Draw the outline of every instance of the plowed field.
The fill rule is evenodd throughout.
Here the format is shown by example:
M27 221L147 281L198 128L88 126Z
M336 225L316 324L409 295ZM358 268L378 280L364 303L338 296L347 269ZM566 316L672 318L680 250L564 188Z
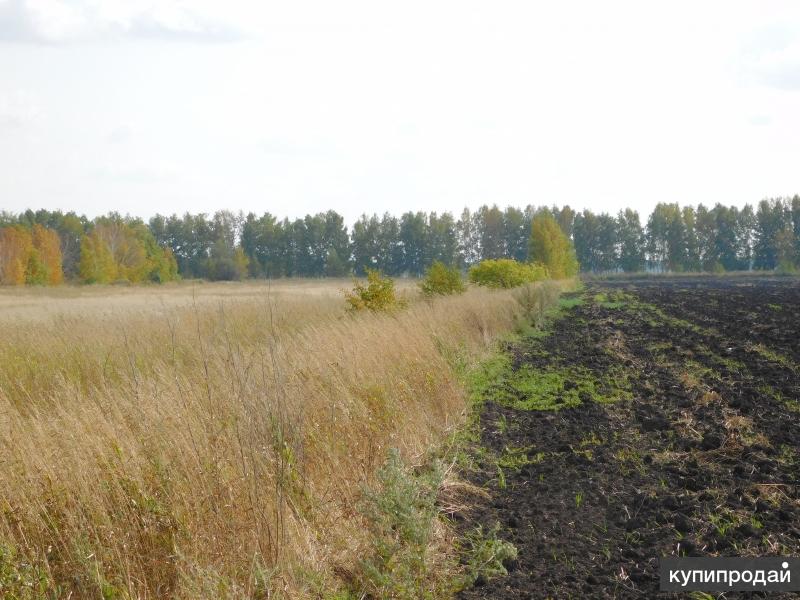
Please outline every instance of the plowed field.
M533 332L507 347L505 357L495 368L499 374L486 386L480 428L480 450L472 482L488 490L490 497L466 517L464 527L500 525L500 536L514 543L520 552L508 576L482 581L460 598L658 598L658 559L662 556L755 556L800 554L800 504L797 499L800 469L800 284L795 280L751 278L688 278L590 283L583 292L563 301L561 314L545 332ZM744 597L730 592L725 598Z

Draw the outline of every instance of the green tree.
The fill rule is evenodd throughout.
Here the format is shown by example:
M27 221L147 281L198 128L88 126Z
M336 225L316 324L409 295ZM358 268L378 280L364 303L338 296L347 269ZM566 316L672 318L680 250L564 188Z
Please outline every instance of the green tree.
M413 276L420 276L424 272L425 264L425 257L427 253L428 231L427 218L425 213L419 212L415 213L407 212L400 217L400 237L403 249L403 271Z
M608 272L616 269L619 261L618 251L617 228L617 223L615 219L606 213L603 213L598 216L598 245L597 249L598 253L598 270L602 272Z
M460 217L456 225L458 244L458 250L460 265L468 267L477 263L480 259L480 245L476 220L476 215L473 215L467 207L462 212Z
M431 212L428 219L426 252L424 259L425 266L429 267L433 262L438 261L450 266L457 264L458 250L458 242L456 232L456 224L451 214L446 212L439 216L436 212Z
M713 271L716 264L720 264L716 239L717 235L717 227L714 213L702 204L699 204L695 213L695 235L697 247L698 270Z
M477 228L477 234L479 238L480 250L481 259L497 259L506 256L503 215L502 211L495 204L490 208L484 205L480 207L476 214Z
M657 268L673 271L685 271L689 265L687 251L686 230L678 203L671 204L659 203L651 214L647 226L647 250L650 260Z
M379 245L380 223L376 215L369 217L364 213L354 225L352 231L352 248L355 273L358 275L365 275L369 269L377 270L379 263L379 258L381 254Z
M521 262L527 260L528 248L528 242L530 227L526 220L523 212L516 208L508 206L503 213L504 243L506 256L513 259Z
M576 252L576 256L582 270L589 272L596 272L600 270L598 253L599 241L599 222L596 215L587 209L576 215L573 221L573 228L574 245Z
M542 264L546 267L550 276L555 279L571 277L577 274L579 267L572 242L568 239L555 220L549 213L542 213L533 218L529 254L531 260Z
M639 214L631 209L625 209L624 211L620 211L617 217L617 237L620 249L619 254L619 265L622 270L626 272L634 272L642 270L644 265L644 234L643 229L640 223Z
M573 225L576 213L568 204L559 209L554 206L552 210L553 210L554 217L567 237L572 238L573 234Z
M685 234L684 233L685 245L685 270L690 271L700 271L700 266L699 245L696 227L696 212L694 208L690 206L686 206L681 209L681 217Z
M385 213L377 226L377 236L376 240L377 254L377 258L376 263L381 271L386 273L391 276L397 276L403 273L404 265L404 259L403 244L400 235L400 224L397 218L387 213Z
M755 214L751 205L747 204L738 212L736 228L737 250L737 256L740 268L748 270L752 268L754 239L754 233L756 221Z
M738 234L737 230L738 218L738 210L734 207L727 207L717 203L713 210L716 233L716 253L720 265L727 271L742 269L738 254Z
M759 203L756 215L754 257L754 268L770 270L777 267L779 258L778 235L787 228L787 207L781 198L764 200Z

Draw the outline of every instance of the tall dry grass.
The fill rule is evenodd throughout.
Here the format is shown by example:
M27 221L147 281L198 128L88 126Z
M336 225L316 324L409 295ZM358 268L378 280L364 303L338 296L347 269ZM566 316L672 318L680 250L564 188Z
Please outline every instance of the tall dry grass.
M441 441L463 416L466 398L455 365L475 360L498 334L511 329L522 307L511 292L473 289L463 296L416 302L397 315L346 314L340 295L284 296L266 293L235 302L165 303L156 310L100 315L92 309L56 317L46 326L34 319L3 323L0 339L0 585L59 590L71 598L222 598L313 597L342 583L367 541L355 506L362 484L370 480L392 446L413 460Z

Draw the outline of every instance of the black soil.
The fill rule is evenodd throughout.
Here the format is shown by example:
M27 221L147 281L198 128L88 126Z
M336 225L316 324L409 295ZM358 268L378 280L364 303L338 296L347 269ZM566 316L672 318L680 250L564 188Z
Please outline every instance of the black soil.
M481 417L481 452L477 452L479 466L469 477L488 492L490 497L479 504L460 525L465 532L479 524L487 528L500 524L499 536L512 542L520 553L507 576L483 580L459 598L647 598L675 596L658 592L658 558L665 556L739 556L796 555L800 552L800 509L797 497L800 462L800 284L795 280L689 278L670 280L590 283L582 295L583 303L564 311L547 337L529 336L508 348L514 370L529 365L541 370L570 368L599 377L622 367L625 392L616 403L598 403L586 397L579 406L553 411L521 411L487 397ZM498 469L498 458L516 447L537 458L517 468ZM746 594L727 593L726 598L742 597ZM797 597L783 593L769 597Z

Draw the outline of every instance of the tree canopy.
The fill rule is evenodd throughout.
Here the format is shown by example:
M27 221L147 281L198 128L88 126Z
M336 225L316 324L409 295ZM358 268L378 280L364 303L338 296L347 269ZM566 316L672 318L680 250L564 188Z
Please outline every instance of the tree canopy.
M147 221L114 213L92 219L69 212L38 210L15 214L0 211L0 284L57 284L63 281L96 282L166 282L177 278L240 279L247 277L315 277L361 275L374 268L390 276L421 276L435 261L464 271L484 260L505 258L541 262L557 277L573 274L578 263L583 272L767 270L790 270L800 265L800 197L764 199L755 206L681 206L676 203L659 203L645 219L629 208L614 215L554 206L505 207L483 205L476 210L464 209L457 217L449 213L364 214L349 228L342 216L332 210L294 219L280 218L269 212L258 215L219 211L213 214L156 215Z

